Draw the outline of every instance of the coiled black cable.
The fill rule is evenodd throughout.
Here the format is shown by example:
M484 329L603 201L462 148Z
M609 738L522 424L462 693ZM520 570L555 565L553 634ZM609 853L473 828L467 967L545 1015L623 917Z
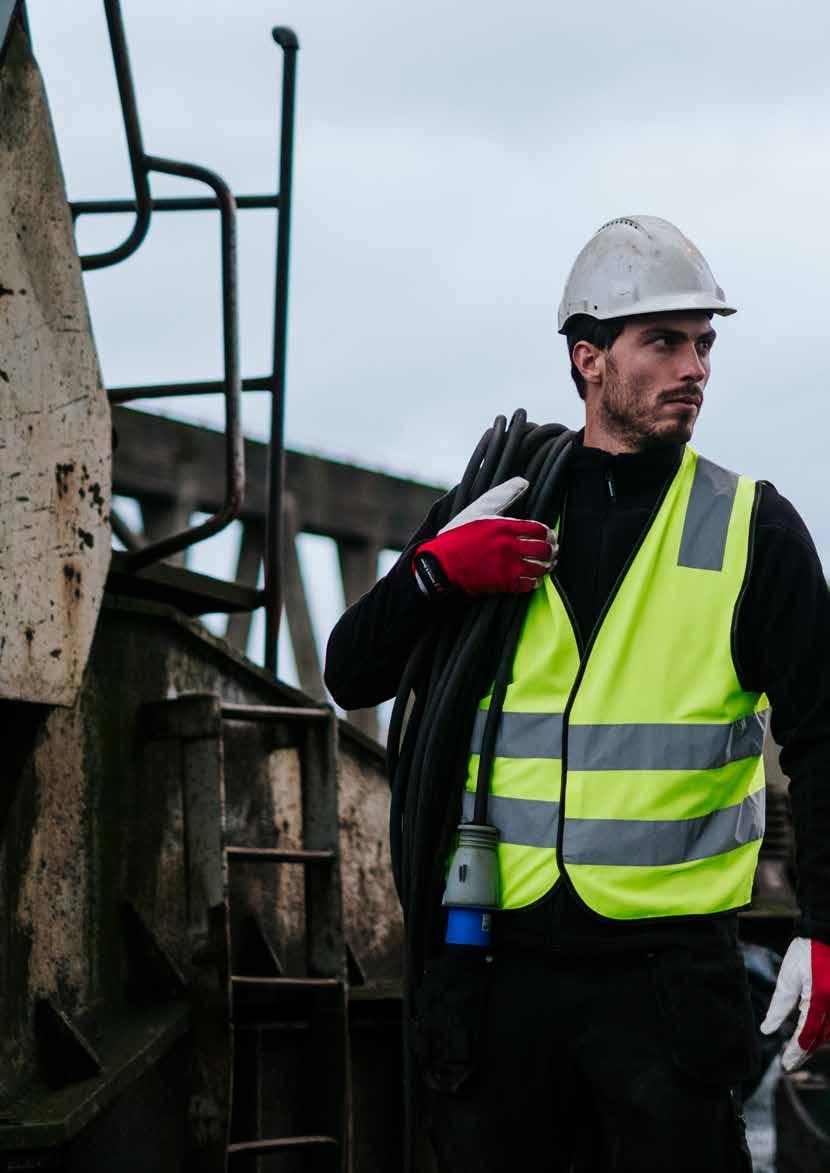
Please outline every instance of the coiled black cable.
M410 1031L412 1001L426 958L439 949L443 926L442 894L446 861L459 820L473 724L481 697L493 688L479 760L474 822L487 823L487 803L498 727L513 660L531 595L519 594L466 598L443 604L411 654L400 683L390 723L387 753L391 789L390 838L393 872L406 926L404 972L404 1036L406 1121L405 1168L410 1171L413 1165L415 1098ZM575 435L559 424L530 424L522 408L508 421L500 415L479 442L456 489L443 499L437 518L439 529L489 489L518 474L529 480L529 490L511 509L511 515L551 523L561 508L563 476Z

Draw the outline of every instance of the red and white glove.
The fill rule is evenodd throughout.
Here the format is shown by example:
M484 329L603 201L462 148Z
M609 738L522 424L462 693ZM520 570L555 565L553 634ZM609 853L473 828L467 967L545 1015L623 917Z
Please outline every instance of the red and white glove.
M446 525L437 536L419 547L413 558L413 569L420 588L427 594L438 594L450 587L457 587L470 596L499 593L525 593L533 590L553 567L558 549L554 532L541 522L499 516L527 491L528 483L524 478L514 477L480 496Z
M830 1038L830 945L812 939L796 938L791 943L784 957L767 1014L760 1028L765 1035L776 1031L798 1003L799 1015L796 1031L782 1053L781 1062L785 1071L791 1072L801 1067L816 1049Z

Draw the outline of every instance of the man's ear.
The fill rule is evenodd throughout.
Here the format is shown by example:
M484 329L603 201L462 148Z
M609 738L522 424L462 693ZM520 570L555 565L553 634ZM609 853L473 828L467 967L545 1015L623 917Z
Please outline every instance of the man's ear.
M576 343L572 353L572 361L587 385L600 385L605 377L605 366L606 352L584 340Z

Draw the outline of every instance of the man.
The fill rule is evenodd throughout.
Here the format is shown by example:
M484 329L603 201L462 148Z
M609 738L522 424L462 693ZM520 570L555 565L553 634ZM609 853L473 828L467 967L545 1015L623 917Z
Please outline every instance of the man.
M487 1173L512 1166L561 1173L575 1167L611 1173L725 1173L752 1168L733 1091L756 1065L756 1044L737 938L736 909L748 903L763 826L762 736L768 709L791 786L802 916L763 1029L775 1031L801 999L799 1019L782 1061L792 1071L830 1034L830 600L816 551L796 510L766 481L757 485L700 457L688 447L709 380L716 319L734 313L698 249L675 226L655 217L631 216L605 224L581 251L568 278L559 314L578 393L585 403L585 428L570 464L562 516L529 521L478 520L437 533L433 510L394 569L340 619L330 638L326 678L335 700L350 709L376 704L395 692L408 655L436 609L459 595L533 591L501 715L491 787L490 821L499 826L500 904L486 966L470 960L462 997L471 1062L458 1078L442 1079L441 1056L452 1051L452 1040L436 1038L434 1009L458 997L458 980L424 975L419 1005L426 1042L420 1049L430 1131L442 1173ZM558 561L548 542L546 525L558 528Z

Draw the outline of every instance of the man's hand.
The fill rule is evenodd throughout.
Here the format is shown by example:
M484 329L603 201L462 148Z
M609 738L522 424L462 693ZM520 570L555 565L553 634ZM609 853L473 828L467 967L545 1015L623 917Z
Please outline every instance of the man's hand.
M796 1071L820 1045L830 1039L830 945L806 938L796 938L790 945L783 959L774 993L766 1016L760 1028L763 1033L770 1034L777 1030L798 1003L799 1015L796 1031L784 1049L781 1060L784 1071Z
M456 516L431 540L420 545L413 558L413 568L420 587L427 594L439 594L450 587L457 587L469 595L528 592L540 584L542 577L553 568L557 552L555 535L544 523L499 516L527 490L528 483L524 478L514 477L484 494Z

